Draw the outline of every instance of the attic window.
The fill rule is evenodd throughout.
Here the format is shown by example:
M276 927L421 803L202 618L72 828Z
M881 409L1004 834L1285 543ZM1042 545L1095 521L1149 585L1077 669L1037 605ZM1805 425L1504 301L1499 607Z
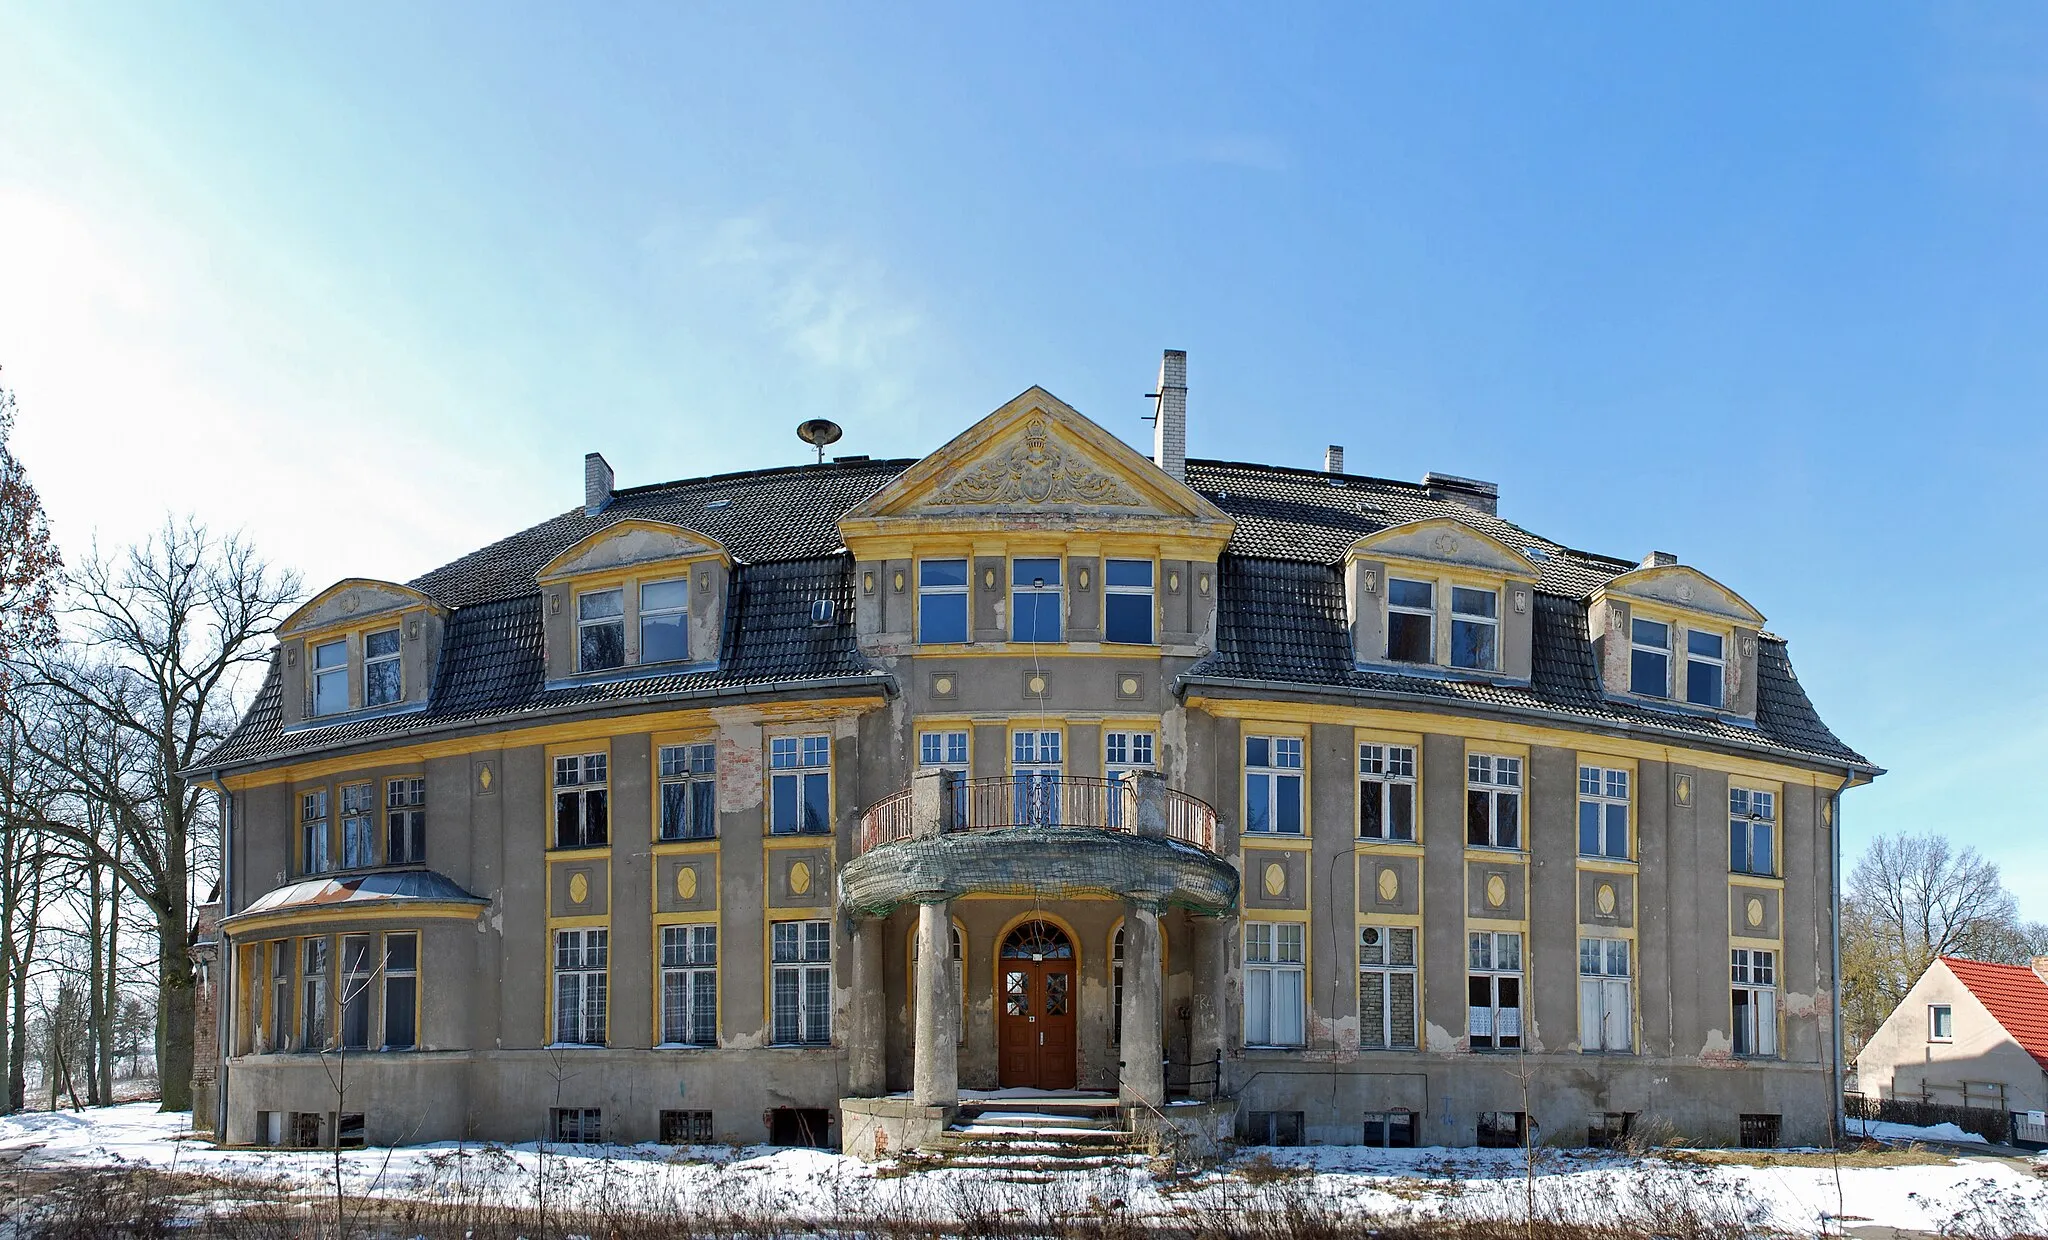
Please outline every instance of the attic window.
M836 610L836 603L830 599L817 599L812 602L810 614L811 624L821 626L833 623Z

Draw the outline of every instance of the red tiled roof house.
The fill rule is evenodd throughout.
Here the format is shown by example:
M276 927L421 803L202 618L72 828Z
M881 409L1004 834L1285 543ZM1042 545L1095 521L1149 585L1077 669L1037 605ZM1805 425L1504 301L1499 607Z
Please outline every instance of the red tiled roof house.
M1942 956L1927 970L1858 1056L1857 1077L1865 1094L2007 1110L2016 1114L2015 1136L2048 1141L2048 1132L2026 1121L2027 1113L2048 1110L2048 957L2037 957L2030 968Z

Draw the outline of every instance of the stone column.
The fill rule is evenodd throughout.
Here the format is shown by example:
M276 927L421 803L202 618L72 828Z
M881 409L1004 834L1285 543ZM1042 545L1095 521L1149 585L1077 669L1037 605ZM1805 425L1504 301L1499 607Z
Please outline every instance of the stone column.
M1125 778L1135 782L1135 814L1134 833L1141 836L1164 839L1168 833L1166 801L1167 788L1164 776L1156 771L1142 770L1128 773Z
M1124 924L1124 949L1123 1037L1119 1095L1123 1102L1163 1106L1166 1100L1163 1061L1161 967L1157 905L1147 901L1127 900Z
M1192 1014L1190 1055L1195 1064L1216 1060L1215 1069L1206 1070L1197 1066L1193 1071L1199 1097L1202 1082L1214 1080L1219 1093L1221 1085L1221 1055L1227 1043L1227 1012L1226 995L1228 955L1236 922L1235 916L1190 918L1193 936Z
M853 922L851 941L851 963L848 982L851 993L846 1043L848 1058L848 1092L852 1097L874 1097L886 1094L886 1017L884 1009L883 922L873 918L856 918Z
M950 940L950 903L942 899L920 904L915 985L913 1100L916 1105L954 1107L958 1102L957 1072L959 999L954 993Z

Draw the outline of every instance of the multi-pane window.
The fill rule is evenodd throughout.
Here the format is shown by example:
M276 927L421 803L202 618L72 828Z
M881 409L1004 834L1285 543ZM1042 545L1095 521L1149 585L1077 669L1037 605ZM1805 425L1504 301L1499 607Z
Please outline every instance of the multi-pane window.
M1154 769L1155 764L1155 738L1152 732L1122 731L1106 731L1104 735L1104 773L1109 780L1119 781L1132 772ZM1110 796L1108 803L1109 825L1119 827L1124 825L1126 795Z
M771 830L775 834L830 833L831 825L830 765L831 759L830 736L775 737L770 740Z
M662 1040L665 1044L711 1046L717 1043L717 926L708 925L666 926L661 929L661 984Z
M341 1046L346 1049L367 1049L370 1045L370 1023L371 989L374 979L371 935L347 935L342 938L341 1011Z
M1629 857L1629 771L1582 765L1579 769L1579 851L1582 856L1620 859Z
M1061 825L1060 805L1062 750L1062 734L1056 730L1020 730L1012 733L1013 818L1018 824L1048 826Z
M1498 595L1496 591L1454 586L1451 591L1451 663L1453 667L1478 670L1493 670L1498 667Z
M1718 709L1724 705L1725 638L1721 634L1687 630L1686 701L1692 704Z
M329 942L324 936L307 938L300 940L301 960L301 1049L317 1051L325 1049L328 1044L328 988Z
M403 697L400 650L400 631L394 628L367 634L364 640L365 661L364 670L364 697L366 708L398 703Z
M717 805L715 771L716 746L712 743L661 746L658 752L660 784L660 813L659 836L663 841L716 838L717 833Z
M1481 1148L1521 1148L1524 1144L1526 1128L1526 1112L1479 1112L1476 1134L1476 1145Z
M292 1026L293 959L292 940L274 940L267 946L272 968L272 1000L269 1050L277 1051L290 1050Z
M1061 562L1056 558L1019 558L1012 561L1011 605L1013 621L1012 638L1021 642L1057 642L1061 640L1062 605L1061 592Z
M1662 698L1669 696L1670 626L1662 622L1640 619L1631 619L1630 693Z
M603 753L561 756L556 758L554 780L556 805L555 848L599 847L608 843L608 757Z
M772 1039L778 1044L826 1044L831 1040L831 1016L830 923L826 921L771 922L772 992Z
M1520 825L1522 761L1515 757L1471 753L1468 757L1468 793L1467 797L1468 843L1474 847L1521 848Z
M1385 1148L1413 1148L1415 1144L1416 1116L1412 1111L1399 1110L1384 1112L1367 1112L1364 1117L1363 1144L1368 1147Z
M1730 788L1730 868L1732 872L1760 875L1775 874L1775 795L1768 791Z
M1580 1045L1583 1051L1627 1052L1632 1050L1633 1011L1631 994L1630 943L1622 939L1589 937L1580 939L1579 992Z
M1521 1047L1522 936L1516 932L1475 931L1468 934L1468 1039L1472 1049L1515 1049Z
M383 1047L388 1050L413 1048L417 1043L418 973L418 937L416 933L391 933L384 937L384 1032Z
M345 638L314 645L311 655L313 680L312 715L319 716L343 713L349 706L347 644Z
M425 783L424 778L408 777L388 781L386 787L386 863L394 865L423 863L425 859L424 839L425 813L424 809Z
M650 663L684 661L690 657L689 628L689 585L687 577L670 580L644 583L640 586L639 611L640 638L639 663Z
M601 1045L606 1041L608 978L608 931L604 929L557 930L555 957L555 1043Z
M968 639L968 561L964 559L921 560L918 565L918 642L923 643L961 643Z
M1303 740L1298 737L1245 737L1246 831L1256 833L1299 835L1303 833Z
M1104 640L1112 643L1149 644L1154 640L1154 563L1148 560L1107 559L1103 568L1105 589L1104 612Z
M332 864L328 830L329 792L323 788L303 793L301 799L301 850L303 873L312 874L326 872Z
M342 865L345 869L376 865L374 806L374 784L364 782L342 785L340 789L341 830L343 851Z
M625 663L625 630L623 588L583 593L577 596L578 670L586 672L619 668Z
M602 1111L598 1108L550 1108L549 1140L559 1143L596 1143L602 1141Z
M1417 1048L1418 1001L1416 931L1408 927L1365 926L1360 931L1359 1030L1362 1049L1413 1049Z
M711 1143L714 1139L713 1112L706 1110L662 1110L660 1114L660 1143L671 1145L701 1145Z
M1731 953L1732 1008L1734 1032L1733 1053L1743 1056L1772 1057L1777 1054L1777 991L1775 979L1775 952L1767 950L1733 949Z
M946 829L964 829L967 824L968 803L965 787L969 762L969 733L963 729L938 731L924 731L919 734L919 766L942 771L942 815Z
M1947 1004L1929 1004L1929 1041L1953 1041L1953 1023L1952 1006Z
M1411 842L1415 839L1416 797L1416 750L1411 745L1360 744L1359 757L1360 785L1360 838Z
M1434 626L1435 612L1434 585L1429 582L1388 578L1387 658L1392 662L1431 663L1435 661Z
M1304 1043L1305 998L1305 926L1294 922L1246 922L1244 928L1244 1039L1246 1046L1298 1046Z

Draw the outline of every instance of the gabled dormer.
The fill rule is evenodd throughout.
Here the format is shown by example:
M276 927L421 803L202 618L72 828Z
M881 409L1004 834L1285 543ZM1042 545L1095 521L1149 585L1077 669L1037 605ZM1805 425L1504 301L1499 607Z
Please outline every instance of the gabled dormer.
M1765 618L1735 591L1664 553L1652 553L1638 568L1609 580L1591 595L1588 621L1606 692L1615 698L1698 709L1750 719L1756 717L1757 639Z
M615 679L699 669L717 665L734 560L715 539L673 523L627 518L602 527L553 557L535 575L543 596L546 674L549 684Z
M421 708L427 703L444 629L447 610L416 589L396 583L351 577L328 587L288 616L278 630L286 691L282 703L285 725L323 724L355 715Z
M1355 659L1362 665L1419 672L1525 681L1530 679L1534 593L1540 570L1526 555L1491 535L1453 518L1433 518L1390 527L1360 539L1345 556L1346 593Z

